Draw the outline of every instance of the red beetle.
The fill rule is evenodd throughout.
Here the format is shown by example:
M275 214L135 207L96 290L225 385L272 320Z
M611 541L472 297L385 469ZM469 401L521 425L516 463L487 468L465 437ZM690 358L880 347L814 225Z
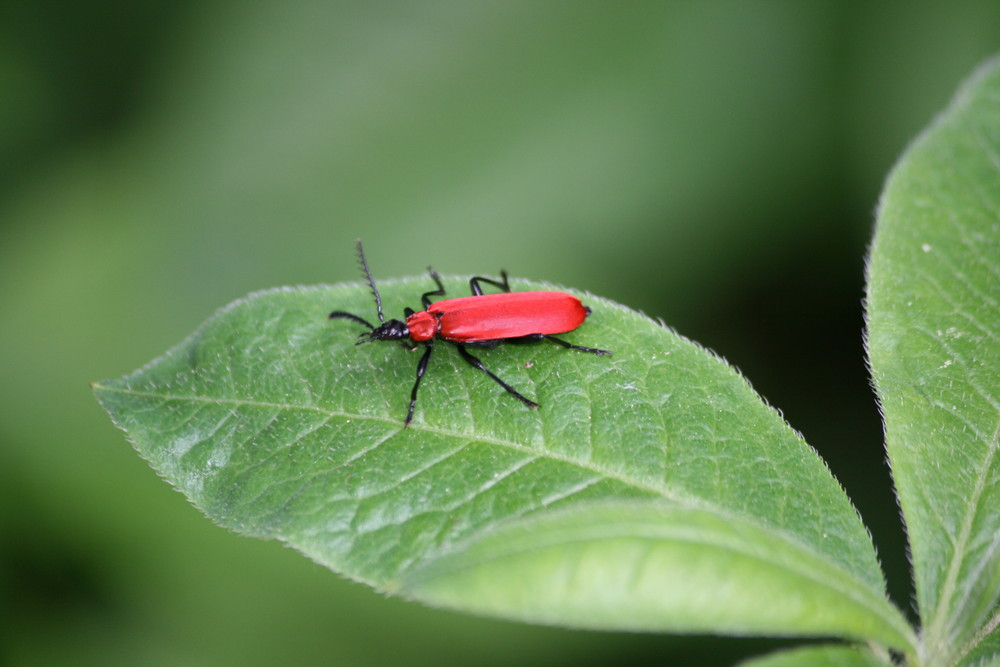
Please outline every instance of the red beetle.
M380 324L376 326L359 316L341 311L330 312L329 319L348 318L366 326L371 331L360 334L357 344L379 340L399 340L410 349L416 349L416 343L423 343L426 348L419 362L404 427L412 421L419 385L427 368L435 338L454 343L462 357L474 367L484 372L507 391L529 407L538 407L538 403L531 401L484 366L481 361L467 350L465 346L492 347L504 342L525 343L549 340L566 348L604 356L610 351L574 345L553 335L572 331L583 323L591 311L575 296L558 291L511 292L506 271L501 271L501 281L478 276L469 279L473 296L442 300L432 303L429 297L445 295L445 290L439 275L431 268L428 273L439 289L421 295L424 311L416 312L409 308L404 309L406 320L385 320L382 309L381 298L367 264L360 239L356 245L360 262L374 297ZM501 289L502 293L483 295L481 281Z

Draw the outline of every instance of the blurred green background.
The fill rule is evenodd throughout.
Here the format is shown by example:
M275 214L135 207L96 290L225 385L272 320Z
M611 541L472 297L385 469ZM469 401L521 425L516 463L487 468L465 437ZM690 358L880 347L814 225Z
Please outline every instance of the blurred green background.
M722 664L790 642L586 633L472 618L387 598L342 579L278 544L242 539L215 527L154 475L93 401L86 382L129 373L179 341L217 308L255 289L358 279L351 242L362 236L377 278L421 273L429 263L445 273L509 272L590 290L646 312L723 355L821 452L870 525L897 603L911 610L905 551L862 353L864 255L882 180L909 140L946 104L960 79L1000 45L1000 2L501 2L239 3L8 0L0 5L0 363L4 378L0 427L0 662L7 664L271 665L591 665L683 661Z

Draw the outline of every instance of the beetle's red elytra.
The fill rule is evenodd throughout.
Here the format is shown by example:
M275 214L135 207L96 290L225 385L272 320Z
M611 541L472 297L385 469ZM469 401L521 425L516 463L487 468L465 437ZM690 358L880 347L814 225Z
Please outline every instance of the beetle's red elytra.
M466 346L493 347L502 343L527 343L549 340L566 348L602 356L610 355L611 351L575 345L552 335L566 333L579 327L591 312L576 296L560 291L511 292L506 271L501 271L500 281L478 276L469 280L473 296L431 302L430 297L445 295L445 289L438 274L431 268L428 273L438 288L421 295L424 311L416 312L409 308L404 309L405 321L384 319L380 296L366 261L362 245L358 239L357 248L360 263L373 294L380 323L378 327L357 315L341 311L330 312L329 319L346 318L364 325L371 331L359 335L358 344L379 340L396 340L413 350L419 342L426 348L419 362L404 427L408 426L413 418L418 388L426 370L435 340L440 339L454 344L463 358L474 367L482 371L528 407L539 407L538 403L528 399L485 367L479 359L467 351ZM500 288L501 293L483 294L481 282Z
M508 292L443 300L431 304L427 310L410 315L406 321L411 341L422 342L437 336L451 342L471 343L543 334L548 335L571 331L582 325L587 315L587 310L578 298L564 292L552 291L534 291L530 292Z

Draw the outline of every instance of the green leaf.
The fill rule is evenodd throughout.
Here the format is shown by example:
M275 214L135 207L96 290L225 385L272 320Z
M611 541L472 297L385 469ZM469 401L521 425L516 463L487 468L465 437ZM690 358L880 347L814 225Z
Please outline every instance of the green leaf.
M881 658L864 648L838 645L819 645L785 650L741 662L739 667L876 667L893 664L889 657Z
M503 346L476 352L488 367L542 406L529 410L460 358L450 345L438 344L431 360L411 428L402 428L418 356L390 343L354 344L361 325L325 317L333 309L372 316L368 288L353 285L266 291L227 306L179 346L131 376L94 385L96 396L152 465L216 522L244 534L282 540L332 569L381 590L449 608L576 627L859 637L906 649L914 641L905 620L887 600L872 544L853 507L814 451L723 361L638 313L590 295L581 295L594 312L581 328L565 336L575 343L614 350L613 357L598 357L548 344ZM425 278L380 284L387 314L400 313L430 282ZM463 282L448 280L451 295L467 288ZM521 282L516 289L545 287Z
M1000 458L997 451L1000 428L1000 60L992 60L967 82L943 116L909 149L891 174L882 198L869 270L868 343L873 375L885 418L886 444L910 541L919 610L923 625L924 657L928 664L950 664L971 647L969 643L995 612L1000 592Z
M974 646L959 664L970 667L995 667L1000 665L1000 630L995 626L991 628L985 628L981 635L971 642Z

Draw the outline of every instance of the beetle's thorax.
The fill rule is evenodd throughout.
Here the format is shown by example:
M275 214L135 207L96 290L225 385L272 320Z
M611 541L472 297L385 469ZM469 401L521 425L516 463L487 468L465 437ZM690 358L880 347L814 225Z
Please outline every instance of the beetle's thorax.
M407 316L406 325L410 339L416 342L426 341L432 339L437 333L440 326L438 317L435 315L426 311L420 311Z

